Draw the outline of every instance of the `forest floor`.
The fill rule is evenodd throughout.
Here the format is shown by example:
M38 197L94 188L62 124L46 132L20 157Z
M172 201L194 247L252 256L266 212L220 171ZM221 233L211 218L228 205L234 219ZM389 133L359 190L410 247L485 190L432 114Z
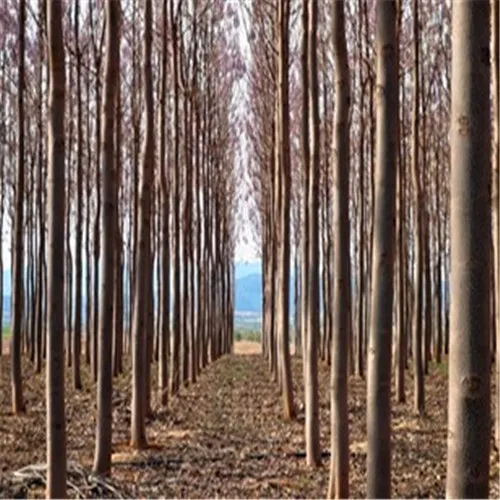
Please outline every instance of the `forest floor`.
M168 410L154 405L154 416L148 421L147 430L150 449L136 454L128 446L130 418L130 374L115 378L113 398L113 477L105 483L92 482L88 477L92 465L95 427L95 390L85 369L83 391L75 392L67 382L67 442L71 485L68 495L92 497L137 497L232 498L283 497L324 498L328 486L329 448L329 369L324 363L320 365L320 398L321 438L324 460L320 468L313 470L306 467L302 410L295 422L285 422L282 417L280 396L276 384L270 381L266 364L259 354L259 344L243 342L236 344L235 355L224 357L204 371L196 384L182 389L180 394L171 401ZM413 415L411 374L407 375L407 404L392 404L393 453L392 496L402 498L445 497L447 382L445 365L432 367L426 382L426 417L419 419ZM24 393L28 411L24 416L13 416L10 412L9 359L3 356L0 368L0 497L44 497L43 471L37 468L31 471L31 479L16 483L14 472L31 464L43 464L45 460L45 374L35 374L29 362L24 364ZM351 497L366 497L366 405L365 382L351 377L349 403L351 467L350 472ZM298 383L302 378L302 362L294 356L293 365L296 405L303 409L303 392ZM490 497L498 499L498 453L492 450ZM153 370L153 384L157 374Z

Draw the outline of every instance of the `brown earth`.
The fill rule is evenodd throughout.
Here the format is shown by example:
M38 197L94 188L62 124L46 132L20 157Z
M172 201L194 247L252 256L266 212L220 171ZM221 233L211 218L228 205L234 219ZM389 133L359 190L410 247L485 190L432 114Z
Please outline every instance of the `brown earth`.
M128 446L130 415L130 375L116 378L113 399L114 453L112 478L99 484L88 479L92 463L95 427L95 391L85 371L83 391L74 392L68 375L66 406L67 413L68 458L71 472L69 494L90 497L129 497L242 498L325 497L328 480L329 416L328 367L320 365L321 436L324 458L323 466L313 471L307 468L304 456L303 412L299 412L297 420L291 423L283 422L278 387L269 380L266 363L256 352L260 351L259 343L241 342L234 347L237 355L224 357L205 371L194 386L183 388L178 397L173 398L168 409L154 407L155 414L148 422L150 449L136 454ZM407 405L394 404L392 414L393 436L393 464L392 495L396 497L443 497L445 493L447 384L445 367L433 366L426 382L427 415L422 419L415 417L411 409L411 377L407 376ZM24 364L24 391L28 412L22 416L11 416L10 408L9 358L3 357L0 369L0 497L24 496L39 497L44 496L44 474L40 467L30 473L32 477L19 483L13 481L15 471L30 464L43 464L45 457L45 411L44 374L34 374L29 362ZM349 399L351 467L350 473L351 497L366 497L366 427L365 382L351 378ZM300 359L293 357L296 405L302 407L303 393L297 382L302 380L302 367ZM491 498L498 498L498 455L492 451ZM154 384L157 371L152 371Z

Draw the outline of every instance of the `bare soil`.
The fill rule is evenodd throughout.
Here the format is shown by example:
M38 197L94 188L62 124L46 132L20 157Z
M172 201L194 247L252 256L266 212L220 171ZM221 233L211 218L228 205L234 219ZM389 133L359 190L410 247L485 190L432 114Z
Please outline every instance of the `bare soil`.
M328 481L329 451L329 371L325 364L320 365L321 438L324 458L322 466L313 471L306 466L302 409L296 421L286 423L282 417L280 394L276 385L271 381L258 343L242 342L235 346L235 355L222 358L203 373L196 384L183 388L179 396L172 399L168 408L154 407L154 414L148 421L149 450L135 453L128 445L130 418L130 375L115 378L113 400L113 464L112 478L100 486L85 479L91 470L94 447L95 421L95 388L85 368L83 391L75 392L72 388L68 371L66 407L68 459L72 469L70 495L96 497L264 498L325 498ZM403 498L426 497L445 497L447 383L445 366L433 366L426 382L427 415L419 420L412 412L412 383L410 373L407 377L407 404L393 404L392 414L393 439L393 457L392 496ZM45 460L45 374L35 374L29 362L24 363L24 392L28 411L23 417L10 414L9 358L2 357L0 370L0 497L44 497L44 473L38 471L31 480L14 481L14 472L30 464L43 464ZM349 398L351 467L350 473L351 497L366 497L366 394L364 381L351 377ZM303 392L298 383L302 378L301 359L293 357L296 406L303 409ZM491 497L498 498L498 454L492 450ZM156 369L152 381L156 387Z

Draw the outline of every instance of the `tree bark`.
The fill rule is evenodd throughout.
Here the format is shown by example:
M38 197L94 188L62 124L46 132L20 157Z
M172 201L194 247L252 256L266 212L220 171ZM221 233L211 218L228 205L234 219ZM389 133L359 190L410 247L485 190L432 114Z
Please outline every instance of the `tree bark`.
M333 137L334 179L334 226L335 236L334 261L333 318L331 378L331 459L328 498L349 498L349 438L348 393L348 359L350 338L349 334L351 305L350 221L349 216L350 143L349 122L350 96L350 75L348 61L345 27L344 0L338 0L333 3L332 12L332 22L336 103L335 108Z
M305 404L306 408L306 452L308 465L313 466L319 465L321 461L321 451L319 435L318 365L318 348L320 300L319 293L320 288L319 271L319 191L320 160L319 155L319 113L318 90L317 47L317 34L318 6L316 0L309 0L308 38L309 105L311 116L311 153L308 167L309 171L308 198L307 202L309 219L308 223L307 284L308 288L306 312L307 319L306 354Z
M48 267L47 354L47 379L46 383L47 403L47 498L66 498L66 456L65 399L64 316L64 246L60 243L65 241L65 145L64 141L65 91L65 63L62 18L62 3L58 0L47 0L48 53L50 77L49 100L48 163L48 229L49 251Z
M132 359L133 367L131 438L131 446L137 449L145 448L147 444L145 427L146 407L146 364L149 363L147 346L148 340L148 314L152 312L149 306L151 295L151 220L151 193L154 177L154 120L151 63L152 37L152 2L146 0L144 7L143 58L143 84L146 108L146 128L142 155L139 214L138 243L135 267L136 271L134 301L134 316L132 329L133 347Z
M161 208L160 213L162 234L161 243L161 261L162 283L160 301L159 361L158 370L158 387L161 405L168 405L168 365L170 318L170 251L169 214L170 210L169 195L169 174L166 164L166 101L168 38L167 33L168 20L167 15L167 0L163 0L162 39L162 63L161 68L162 74L160 92L160 143L159 148L161 184Z
M376 127L375 202L374 206L371 304L368 367L367 420L368 441L367 464L367 496L371 498L389 498L391 489L391 378L394 256L396 174L397 170L397 145L399 112L398 83L398 57L396 29L396 2L392 0L378 0L376 6L376 49L377 57L376 70L377 100Z
M450 132L451 156L451 286L448 425L448 446L446 494L448 498L488 498L489 489L490 435L490 333L491 325L490 306L491 240L491 167L490 70L489 46L490 22L490 2L457 0L452 8L452 64Z
M80 0L75 0L74 7L74 34L76 46L76 58L77 124L76 179L77 190L76 197L77 208L76 229L75 262L75 318L73 340L73 361L72 365L73 385L75 389L81 389L82 385L80 369L81 349L82 302L82 245L83 241L82 234L83 204L83 174L82 170L83 150L82 121L81 84L81 56L79 40L79 12Z
M289 338L289 326L290 322L289 313L290 265L290 202L291 180L290 146L289 141L290 135L289 112L288 72L289 60L288 52L289 38L289 12L290 6L288 0L280 0L278 7L278 28L279 32L278 45L278 78L279 142L279 157L278 168L281 200L279 202L279 219L278 226L280 233L280 239L278 266L278 281L281 288L278 295L278 337L281 362L281 371L283 407L285 421L295 419L295 411L291 368Z
M499 92L499 0L491 0L492 40L492 56L493 95L494 138L493 145L493 196L492 200L493 206L493 223L494 259L493 275L495 279L495 323L496 345L497 402L496 421L496 445L498 450L500 450L500 344L500 167L499 114L500 110L499 103L500 98Z
M102 189L102 199L104 208L102 212L102 275L100 295L100 308L98 355L97 414L96 437L96 444L93 468L93 473L99 475L108 475L111 469L112 421L112 342L114 311L115 251L116 235L116 215L117 211L115 195L116 173L114 140L116 112L115 111L119 71L120 27L119 29L120 7L120 0L106 0L105 6L106 14L106 53L103 97L101 113L102 131L101 143L102 147L102 186L97 186L97 189Z
M413 87L412 141L412 168L414 200L414 269L413 277L414 289L413 321L412 327L413 341L412 339L414 372L414 411L421 416L424 410L424 388L423 373L422 344L423 290L423 274L424 256L423 213L424 209L421 188L421 178L419 168L419 122L420 115L419 98L420 94L419 85L419 35L418 0L413 0L413 34L414 40L413 44L414 56Z
M18 118L17 125L17 162L15 200L14 243L12 307L12 330L11 363L12 409L14 414L23 413L25 408L22 385L21 351L23 316L24 246L24 215L25 154L24 141L25 137L24 124L25 51L26 0L19 0L19 28L18 39L19 47L17 107Z

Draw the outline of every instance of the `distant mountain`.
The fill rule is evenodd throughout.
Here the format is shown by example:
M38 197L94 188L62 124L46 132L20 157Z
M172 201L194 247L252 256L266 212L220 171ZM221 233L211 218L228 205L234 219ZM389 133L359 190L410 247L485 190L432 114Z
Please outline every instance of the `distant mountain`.
M234 263L235 267L235 276L236 280L247 277L251 275L257 274L261 274L262 270L261 269L261 260L257 261L253 261L249 262L241 261L237 261Z
M262 287L262 276L261 272L259 272L236 279L235 284L235 307L236 313L249 312L261 314L262 312L262 298L263 294ZM293 298L294 296L294 275L292 275L290 281L290 293L289 297L290 301L289 305L290 309L290 314L293 314L294 308Z
M262 275L255 273L236 279L235 286L235 309L238 311L261 313L262 305Z

